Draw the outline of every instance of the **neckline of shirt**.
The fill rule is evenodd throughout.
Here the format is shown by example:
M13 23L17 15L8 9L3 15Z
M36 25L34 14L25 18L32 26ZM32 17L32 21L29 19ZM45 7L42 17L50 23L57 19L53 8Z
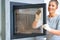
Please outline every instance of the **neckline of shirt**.
M58 17L58 15L57 15L54 17L49 18L49 17L47 18L52 19Z

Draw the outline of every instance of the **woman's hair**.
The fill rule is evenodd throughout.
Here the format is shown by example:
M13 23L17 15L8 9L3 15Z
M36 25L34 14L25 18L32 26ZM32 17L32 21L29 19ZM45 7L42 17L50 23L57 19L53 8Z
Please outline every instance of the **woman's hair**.
M57 7L59 3L57 0L50 0L51 3L52 1L56 2Z

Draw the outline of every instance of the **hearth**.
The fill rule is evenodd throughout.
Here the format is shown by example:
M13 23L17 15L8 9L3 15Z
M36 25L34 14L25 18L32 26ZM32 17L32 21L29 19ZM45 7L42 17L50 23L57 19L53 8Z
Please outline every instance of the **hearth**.
M10 24L11 28L10 26L11 34L11 38L15 39L16 38L24 38L29 37L42 36L46 35L46 30L45 30L41 27L39 27L35 29L32 27L32 25L36 17L36 14L41 16L39 16L40 20L39 18L40 22L39 26L40 24L40 26L46 23L46 4L45 3L39 4L32 4L20 3L14 2L10 2L10 22L11 20Z

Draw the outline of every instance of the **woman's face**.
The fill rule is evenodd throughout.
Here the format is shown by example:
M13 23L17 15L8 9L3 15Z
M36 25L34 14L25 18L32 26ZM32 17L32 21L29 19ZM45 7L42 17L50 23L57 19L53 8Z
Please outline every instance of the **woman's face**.
M49 3L48 9L49 13L55 13L55 12L57 8L56 2L53 1Z

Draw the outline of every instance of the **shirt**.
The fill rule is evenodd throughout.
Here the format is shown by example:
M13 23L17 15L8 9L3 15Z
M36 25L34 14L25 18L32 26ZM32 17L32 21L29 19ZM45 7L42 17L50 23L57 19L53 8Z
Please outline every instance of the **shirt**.
M47 22L50 28L57 30L60 30L60 15L58 15L56 16L51 18L47 17ZM60 40L60 36L54 35L48 32L47 32L46 36L46 40ZM39 28L42 24L41 20L39 20L37 24L37 29L39 25ZM40 38L40 37L39 36L39 38Z
M60 15L56 16L51 18L47 17L47 22L50 28L51 27L52 29L59 30L60 30ZM47 32L46 38L48 39L46 40L60 40L60 36L54 35Z

